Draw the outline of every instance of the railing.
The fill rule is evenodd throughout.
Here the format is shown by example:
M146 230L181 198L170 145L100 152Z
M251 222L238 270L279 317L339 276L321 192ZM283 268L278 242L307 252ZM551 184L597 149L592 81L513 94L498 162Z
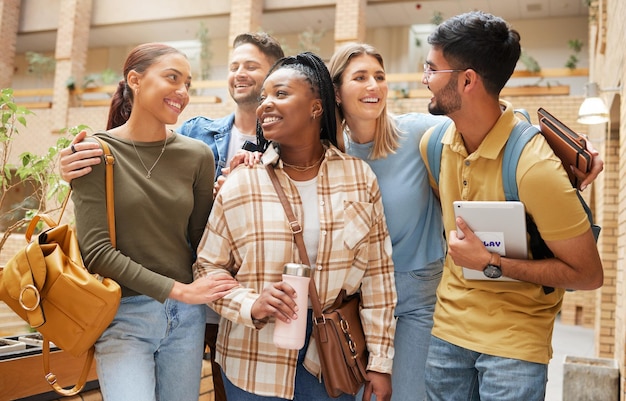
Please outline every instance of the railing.
M526 86L508 86L503 89L501 93L502 96L522 96L545 95L569 95L569 86L563 85L542 86L532 85ZM553 78L572 77L589 76L588 68L569 69L567 68L555 68L542 70L538 72L532 72L525 70L515 70L511 78ZM386 79L389 84L422 82L423 72L417 72L415 73L409 73L387 74ZM429 98L433 95L425 86L418 89L411 89L402 93L398 93L398 91L390 91L390 96L396 97L417 98Z
M73 104L82 107L109 106L111 98L117 89L117 85L106 85L97 87L81 88L69 91ZM52 108L53 88L43 88L41 89L14 89L13 96L19 105L32 109ZM221 103L222 99L218 96L211 96L194 95L190 96L190 103ZM193 88L226 88L226 81L204 81L194 82Z
M108 106L111 98L117 87L115 84L105 86L76 89L70 92L75 105L84 107L99 106ZM14 97L19 104L32 109L41 108L50 108L52 104L53 88L44 88L42 89L20 89L14 90ZM530 85L528 86L505 87L502 92L502 96L539 95L569 95L569 86L542 86ZM538 72L531 72L524 70L515 71L511 78L548 78L567 77L588 76L589 72L587 68L570 69L566 68L544 69ZM414 73L402 73L386 74L388 84L407 84L422 83L422 72ZM390 90L389 97L427 98L432 96L431 92L424 88L407 90L402 92ZM227 80L205 80L203 81L194 81L191 89L227 89ZM221 103L222 99L218 96L209 96L193 95L189 97L191 103Z

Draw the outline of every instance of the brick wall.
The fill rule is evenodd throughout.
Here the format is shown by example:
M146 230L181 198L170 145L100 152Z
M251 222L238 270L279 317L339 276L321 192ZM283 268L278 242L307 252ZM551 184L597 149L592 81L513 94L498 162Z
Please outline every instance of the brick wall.
M20 19L19 12L20 0L4 0L0 2L0 38L2 38L2 50L0 53L0 88L10 87L13 76L15 53L15 48L17 37L18 26Z
M596 305L596 344L598 353L616 359L620 368L620 400L626 400L626 289L624 262L624 253L626 249L626 167L626 137L620 134L626 132L626 105L622 99L621 92L605 91L600 94L609 107L611 118L610 124L599 126L593 136L602 140L605 160L611 164L606 166L601 191L596 193L596 202L603 216L606 229L604 241L600 243L605 270L605 284ZM590 71L590 81L597 82L600 88L614 88L620 85L623 89L626 78L624 43L626 36L626 26L623 22L626 15L626 2L615 0L592 0L591 5L589 37Z

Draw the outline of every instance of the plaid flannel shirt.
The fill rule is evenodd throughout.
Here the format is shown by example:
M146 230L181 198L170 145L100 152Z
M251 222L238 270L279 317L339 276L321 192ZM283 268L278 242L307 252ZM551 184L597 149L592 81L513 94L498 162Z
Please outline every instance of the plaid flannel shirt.
M194 268L195 278L229 271L242 285L233 289L222 299L210 304L221 316L216 357L227 377L238 387L254 394L292 399L298 351L278 348L273 344L274 319L252 320L251 309L263 288L272 283L281 281L283 265L288 262L301 262L285 213L265 168L266 163L276 164L276 173L297 218L302 224L303 208L298 191L285 173L274 149L270 147L263 157L263 163L252 168L242 167L233 171L217 195L205 232L198 249L198 258ZM396 297L390 237L387 230L379 188L374 174L366 163L343 153L329 145L319 171L317 184L320 225L318 256L312 270L323 308L330 306L343 287L350 294L361 290L362 300L361 316L369 352L368 370L391 374L395 325L394 313ZM304 364L308 370L319 377L320 367L315 343L312 338Z

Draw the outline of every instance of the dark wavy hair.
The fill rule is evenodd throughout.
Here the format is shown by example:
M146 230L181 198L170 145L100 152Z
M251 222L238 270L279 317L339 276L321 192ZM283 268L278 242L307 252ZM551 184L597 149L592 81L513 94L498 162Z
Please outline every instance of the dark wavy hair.
M486 90L493 95L498 95L512 74L521 53L520 36L516 30L510 28L509 24L500 18L481 11L474 11L455 16L443 22L428 36L428 42L433 48L441 50L444 56L453 69L465 69L470 68L477 72L483 80Z
M255 33L243 33L238 35L233 42L233 49L245 44L251 44L257 47L268 59L271 64L275 63L279 59L284 57L284 52L278 41L267 33L261 32L257 32Z
M129 73L134 70L139 73L143 73L163 56L169 54L180 54L186 57L184 53L168 45L157 43L147 43L136 46L129 54L125 62L123 71L124 77L118 84L117 89L112 98L107 123L107 130L123 125L130 116L134 99L134 94L128 85L127 78Z
M320 139L330 141L334 146L338 146L336 134L337 130L337 121L335 113L335 104L334 87L328 69L321 58L313 53L309 52L305 52L294 56L285 57L278 60L272 67L268 73L268 76L279 69L287 68L295 70L301 73L310 84L313 91L322 101L322 107ZM259 124L257 122L257 138L261 152L267 148L268 142L264 137Z

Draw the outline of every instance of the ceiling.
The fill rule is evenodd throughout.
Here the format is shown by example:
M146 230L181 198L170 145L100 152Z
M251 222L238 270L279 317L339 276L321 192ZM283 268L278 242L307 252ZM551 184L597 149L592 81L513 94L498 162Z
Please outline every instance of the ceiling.
M382 0L367 0L366 23L368 28L392 26L404 26L431 22L433 16L439 12L444 19L454 15L477 9L492 13L510 21L528 19L571 17L585 16L589 12L584 0ZM153 41L173 41L195 39L197 28L201 22L205 23L212 38L223 38L228 36L230 15L208 17L186 18L135 23L129 23L95 27L90 32L89 46L93 48L118 46ZM335 7L322 6L303 9L289 8L267 11L263 13L262 28L275 35L300 32L308 28L318 31L334 29ZM22 33L18 35L16 52L34 51L43 52L54 51L57 32L51 30L42 32Z

